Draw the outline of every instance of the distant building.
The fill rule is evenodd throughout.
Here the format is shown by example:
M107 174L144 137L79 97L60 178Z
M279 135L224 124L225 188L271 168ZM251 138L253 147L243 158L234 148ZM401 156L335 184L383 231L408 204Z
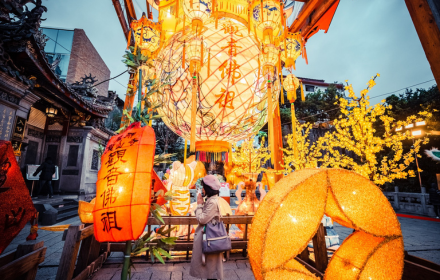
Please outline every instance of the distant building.
M317 79L306 78L298 77L298 79L302 81L304 93L306 95L309 93L317 92L318 91L325 92L325 91L329 86L334 84L336 88L342 92L344 89L344 85L341 83L336 84L332 83L326 83L325 80Z
M37 0L26 9L19 3L14 7L0 3L0 10L11 16L0 22L0 140L11 141L18 162L24 174L28 165L41 164L46 157L50 156L59 168L59 180L54 182L54 192L84 193L86 197L95 197L97 175L100 165L99 145L105 146L108 140L114 133L105 127L105 120L115 106L116 92L108 92L108 81L94 88L96 83L110 78L110 71L82 29L67 30L48 28L41 30L39 25L46 8ZM27 181L28 188L32 185L32 181Z
M110 78L110 71L109 69L85 33L83 29L77 29L71 30L43 27L41 29L43 33L49 39L46 43L44 50L49 63L51 64L55 72L63 82L72 84L78 81L86 75L92 73L98 82L106 80ZM96 87L100 96L107 96L109 80Z

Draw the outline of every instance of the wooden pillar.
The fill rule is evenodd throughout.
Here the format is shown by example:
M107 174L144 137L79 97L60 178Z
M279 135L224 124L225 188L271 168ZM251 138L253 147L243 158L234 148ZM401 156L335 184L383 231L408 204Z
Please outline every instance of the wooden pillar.
M282 129L280 117L279 105L278 103L278 107L275 111L273 122L274 146L275 153L274 164L274 169L277 170L281 170L284 168L280 165L283 161L283 153L281 149L283 148L282 133ZM280 175L275 175L275 182L277 182L283 177L280 173Z
M427 0L405 0L407 7L424 50L427 58L429 62L438 87L440 90L440 28L438 24L440 21L439 8L440 10L439 4L434 3L437 1Z

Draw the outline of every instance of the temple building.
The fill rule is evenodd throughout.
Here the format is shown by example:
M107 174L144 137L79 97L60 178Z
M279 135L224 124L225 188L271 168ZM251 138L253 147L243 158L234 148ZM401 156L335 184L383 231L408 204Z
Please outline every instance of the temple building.
M114 132L105 127L105 121L116 105L116 93L108 90L110 71L82 29L66 30L47 28L40 28L41 16L47 9L37 0L35 7L29 11L19 7L11 6L10 11L0 13L0 140L12 141L16 157L26 179L28 171L28 166L41 164L46 157L51 157L58 167L59 180L53 182L54 192L84 194L86 198L95 196L97 175L100 164L100 152ZM32 181L26 180L29 188L31 191Z

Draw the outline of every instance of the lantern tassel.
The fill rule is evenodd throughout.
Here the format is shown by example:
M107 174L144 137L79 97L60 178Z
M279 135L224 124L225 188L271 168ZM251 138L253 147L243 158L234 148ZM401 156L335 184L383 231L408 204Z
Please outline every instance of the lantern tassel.
M258 55L258 75L257 79L261 78L260 77L260 73L261 75L260 70L261 66L260 65L260 55Z
M281 90L281 103L283 104L285 103L284 98L284 90L282 89L283 83L283 74L281 71L280 75L280 79L281 85L280 84Z
M182 35L184 38L185 34L185 26L186 18L184 13L183 18L183 22Z
M292 132L294 148L294 159L298 159L298 151L296 137L296 120L295 111L294 102L292 102L291 105L291 112L292 128Z
M267 82L267 88L268 108L268 116L269 140L270 144L271 156L272 164L276 164L274 163L275 157L274 145L273 116L273 106L272 93L271 82Z
M129 31L127 43L127 49L129 49L131 42L132 32L131 28Z
M210 74L210 58L211 60L210 48L208 51L208 59L207 64L208 62L207 67L207 75L209 78Z
M184 145L184 164L186 164L187 154L187 141L185 138Z
M175 13L176 23L177 21L179 9L180 8L179 5L180 0L176 0Z
M196 129L196 121L197 101L197 84L196 73L194 73L193 81L192 96L192 102L191 121L191 131L190 146L190 150L191 152L195 152Z
M190 8L193 9L193 0L190 0Z
M185 51L186 47L185 44L185 40L183 45L182 60L182 67L183 69L187 68L185 66Z
M304 59L305 59L307 65L308 65L308 61L306 48L305 44L303 50L304 55Z
M203 36L201 39L201 58L200 67L203 67L204 63L204 51Z
M300 82L301 90L301 100L304 101L305 101L305 95L304 94L302 81Z
M248 34L250 34L250 14L251 16L250 9L250 2L248 6L248 12L247 10L248 14L248 27L247 25L248 29Z

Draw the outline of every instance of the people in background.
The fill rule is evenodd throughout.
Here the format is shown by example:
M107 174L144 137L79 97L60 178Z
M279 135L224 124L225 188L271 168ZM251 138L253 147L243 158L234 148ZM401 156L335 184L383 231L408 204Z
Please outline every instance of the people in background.
M52 178L56 171L55 163L54 165L50 157L47 157L45 160L37 169L33 174L33 176L37 176L40 171L41 171L39 179L39 183L33 195L33 198L38 198L38 196L45 185L47 185L49 189L49 198L53 198Z
M428 192L429 192L429 199L434 208L434 212L436 216L437 219L439 219L440 215L440 191L438 188L437 183L433 183L432 182L431 187Z

